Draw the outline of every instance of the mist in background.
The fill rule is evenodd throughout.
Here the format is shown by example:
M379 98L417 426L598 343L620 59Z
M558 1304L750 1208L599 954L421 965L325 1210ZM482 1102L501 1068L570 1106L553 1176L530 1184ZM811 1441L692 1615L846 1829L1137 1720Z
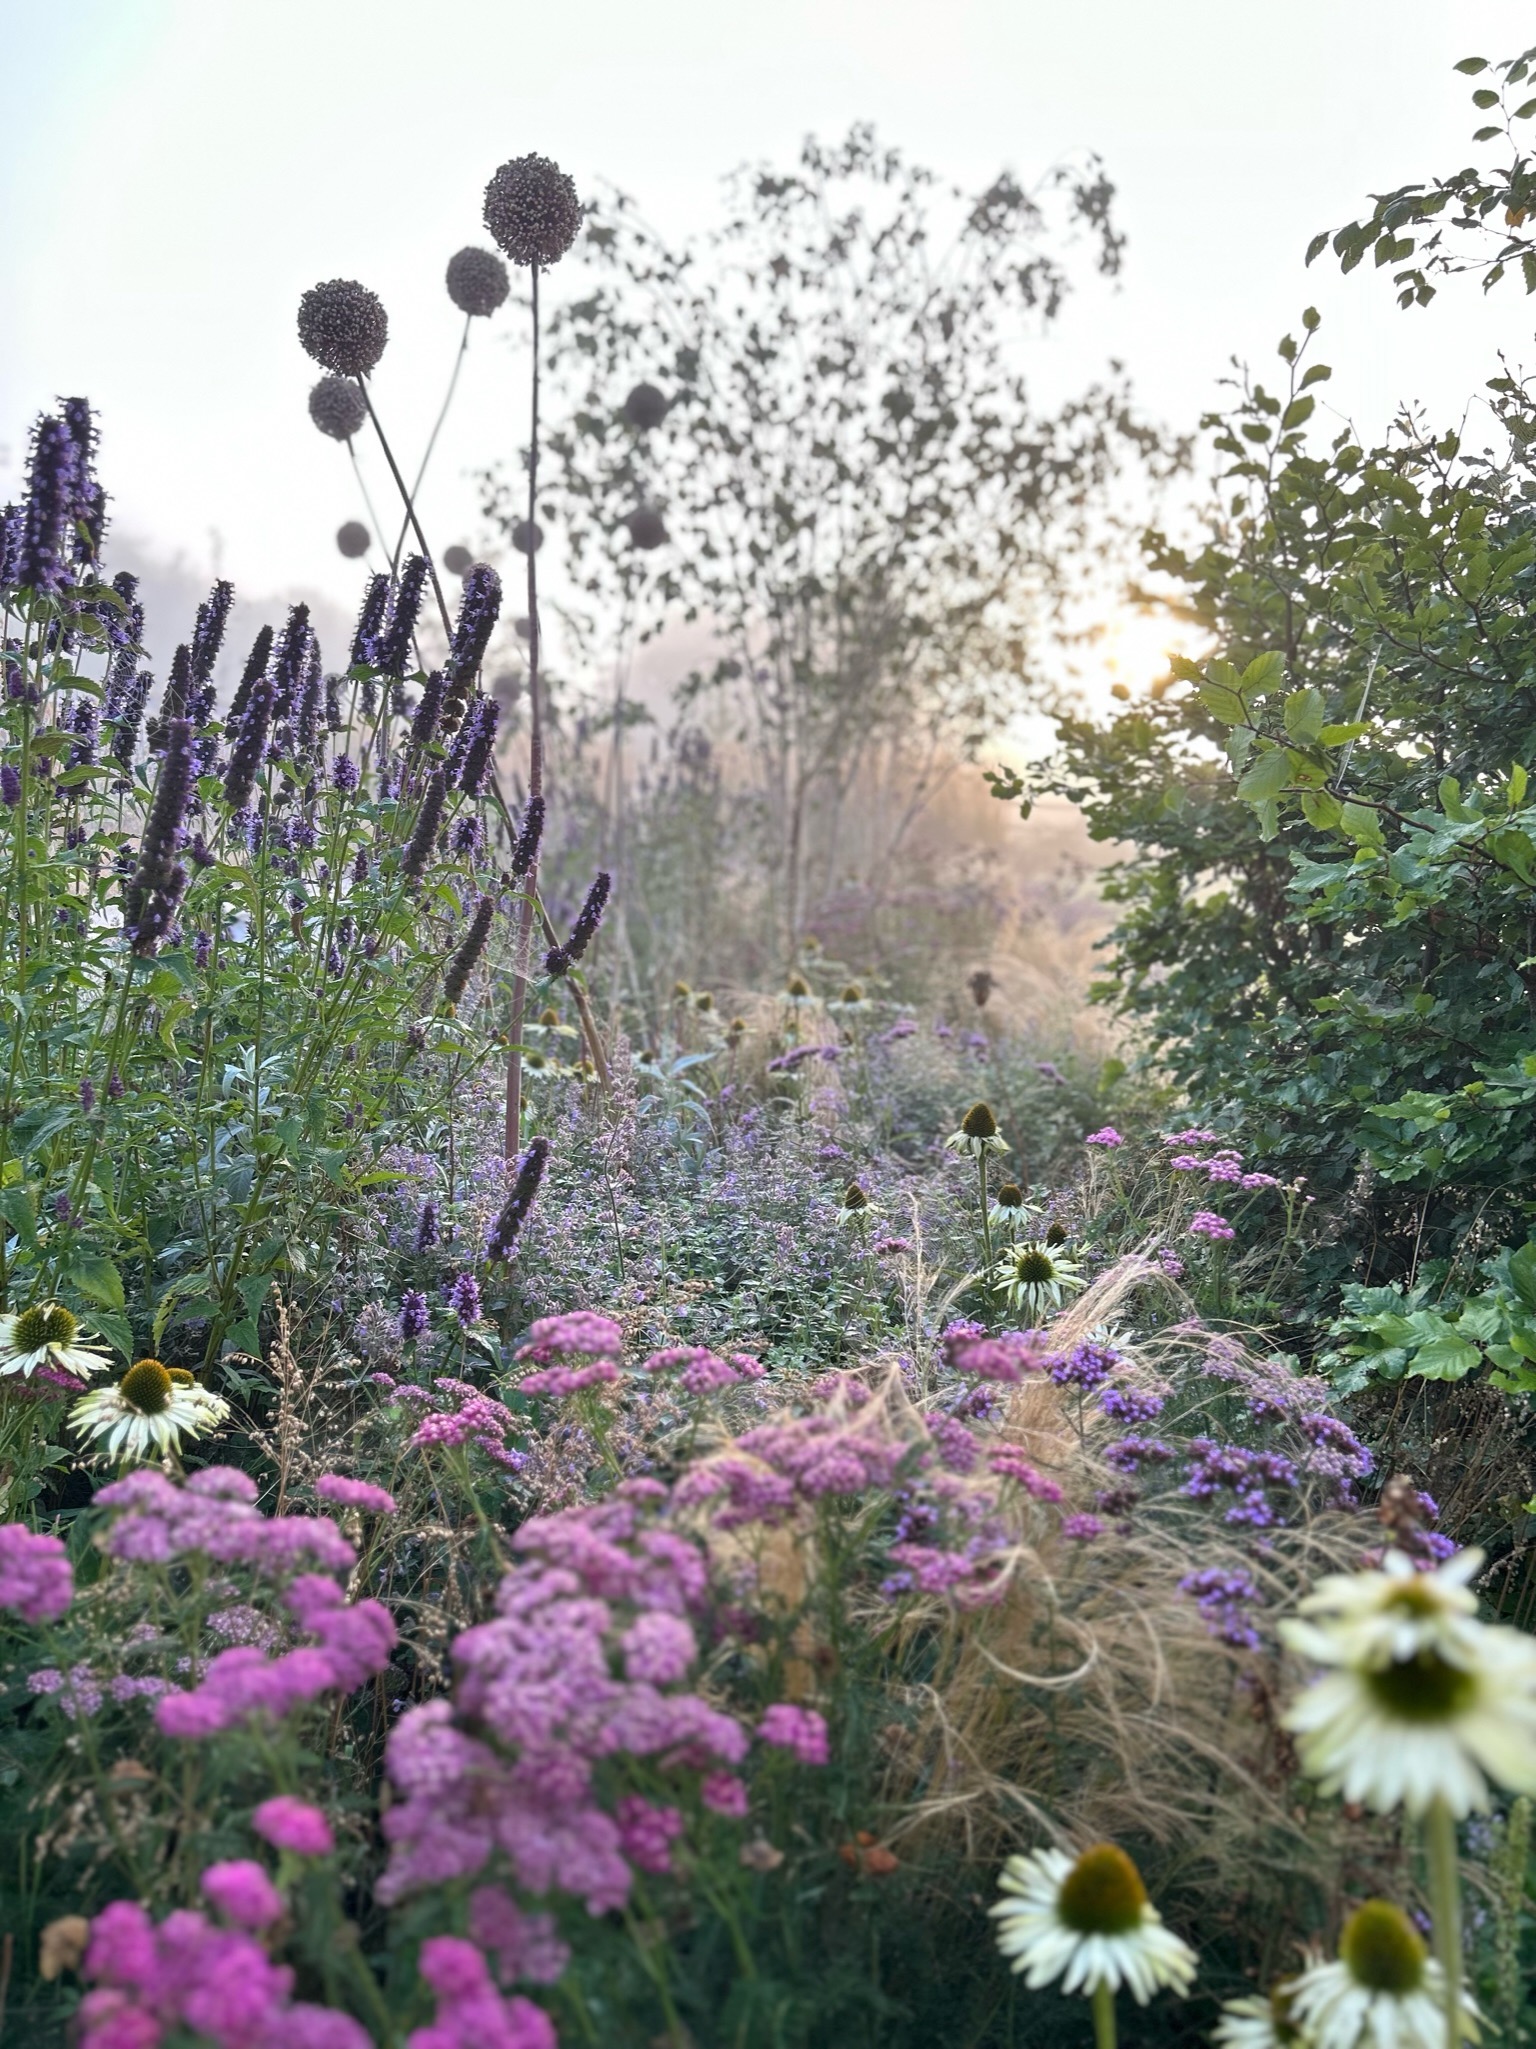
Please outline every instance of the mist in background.
M1129 253L1121 286L1087 284L1033 363L1043 396L1075 387L1112 356L1125 361L1146 411L1188 431L1236 354L1269 375L1275 341L1314 302L1325 320L1316 353L1336 367L1324 401L1374 435L1405 399L1454 424L1503 349L1516 364L1531 356L1532 309L1513 284L1484 302L1475 283L1448 287L1427 311L1399 314L1385 279L1302 262L1309 235L1359 214L1367 192L1465 162L1474 118L1456 58L1510 53L1528 36L1529 10L1498 0L1472 11L1425 0L1289 0L1285 5L1189 0L1156 11L1119 0L1069 10L1028 0L785 0L769 11L705 0L581 0L556 8L471 0L428 12L397 0L268 0L258 9L173 0L57 0L47 9L8 9L8 143L0 183L6 298L0 359L0 497L17 491L31 418L58 393L84 392L102 415L102 473L114 500L113 563L145 571L156 651L181 637L210 576L223 573L264 617L284 598L311 599L329 659L337 660L363 577L334 547L341 521L367 517L344 449L314 431L304 404L317 373L293 332L299 293L320 278L354 275L381 293L392 327L375 394L410 472L438 406L462 325L442 286L446 259L465 242L489 246L478 215L485 178L505 158L534 149L557 157L587 194L611 180L673 239L715 219L720 176L744 160L790 161L807 132L834 139L860 118L942 175L979 189L1006 165L1028 183L1061 157L1097 150L1115 184ZM527 407L523 321L511 303L476 328L460 394L421 504L432 545L483 543L472 470L517 456ZM388 476L371 448L363 454L376 506L389 506Z

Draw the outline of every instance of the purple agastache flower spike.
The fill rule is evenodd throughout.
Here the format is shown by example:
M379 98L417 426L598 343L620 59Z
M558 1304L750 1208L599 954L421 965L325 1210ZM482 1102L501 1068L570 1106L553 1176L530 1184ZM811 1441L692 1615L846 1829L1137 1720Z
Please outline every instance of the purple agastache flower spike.
M234 593L233 583L220 579L215 584L208 598L199 606L192 639L191 654L192 682L195 689L211 683L214 668L223 643Z
M423 1255L439 1243L439 1208L435 1201L427 1199L422 1202L415 1240L415 1250L418 1255Z
M424 747L435 737L444 704L446 686L443 672L439 670L429 674L423 687L421 697L412 721L411 736L413 747Z
M306 757L314 757L319 743L323 705L323 682L321 656L318 643L311 635L300 686L296 725L296 735L299 752Z
M499 706L492 700L486 699L476 707L465 727L470 735L458 777L458 787L472 797L480 794L493 752L499 716Z
M14 582L43 596L56 596L64 587L68 577L69 524L77 501L79 454L68 423L61 417L44 417L35 426Z
M274 690L274 713L277 718L291 718L298 708L311 637L308 605L300 602L291 608L288 620L275 645L272 667Z
M188 877L176 858L179 836L192 790L195 767L192 730L186 719L168 721L163 760L155 795L146 823L136 868L124 894L124 927L135 955L151 956L170 928Z
M407 1289L402 1296L398 1320L398 1329L401 1340L406 1343L415 1342L424 1334L428 1326L429 1315L427 1298L422 1291Z
M380 637L375 664L384 676L403 679L411 658L411 645L426 583L427 563L423 556L413 555L405 562L396 588L387 628Z
M575 962L581 958L599 926L611 887L611 876L605 871L600 871L591 886L566 945L550 948L545 960L545 972L552 977L564 975Z
M461 1325L466 1328L480 1320L482 1309L479 1283L471 1272L461 1272L446 1290L447 1304Z
M372 577L365 593L350 652L350 666L378 666L378 642L384 627L389 605L390 580L387 574L381 573Z
M511 855L510 872L515 879L523 878L537 863L545 816L545 805L542 796L532 794L527 802L519 835Z
M241 810L248 804L264 757L272 718L274 687L271 678L263 675L255 681L234 737L224 781L225 799L232 810Z
M401 874L411 880L418 880L424 871L440 825L446 794L446 778L440 768L429 778L412 834L401 857Z
M533 1139L521 1159L512 1191L493 1225L487 1241L485 1256L488 1261L505 1261L510 1258L518 1236L536 1198L551 1150L549 1140L541 1135Z
M460 1001L470 978L484 951L494 918L495 902L493 897L484 894L479 900L467 933L452 957L444 977L444 998L452 1008Z
M263 625L255 639L230 705L229 722L231 727L245 714L255 684L265 674L271 653L274 637L271 625Z
M502 601L501 581L495 570L483 563L476 563L465 575L460 611L445 669L450 694L464 695L480 666L499 615Z

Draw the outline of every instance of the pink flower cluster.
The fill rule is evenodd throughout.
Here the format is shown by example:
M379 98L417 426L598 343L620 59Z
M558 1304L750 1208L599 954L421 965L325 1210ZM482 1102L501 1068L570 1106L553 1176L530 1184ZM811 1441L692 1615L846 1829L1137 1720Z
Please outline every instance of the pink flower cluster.
M629 1806L612 1815L601 1805L593 1776L599 1761L628 1756L655 1760L654 1770L690 1775L741 1762L749 1742L740 1724L693 1693L666 1690L684 1676L695 1652L687 1616L705 1596L708 1569L700 1548L645 1515L647 1504L625 1497L528 1521L512 1541L525 1556L498 1589L495 1619L462 1632L452 1648L459 1681L455 1701L435 1700L405 1713L389 1740L387 1768L398 1798L383 1821L392 1856L379 1892L387 1900L484 1870L499 1854L521 1888L539 1895L556 1889L582 1897L594 1914L618 1907L628 1898L633 1867L655 1868L669 1824Z
M498 1979L504 1987L520 1979L535 1984L557 1983L569 1963L570 1950L558 1936L552 1914L524 1912L500 1887L483 1886L472 1892L469 1904L469 1932L474 1941L495 1958Z
M579 1367L556 1364L527 1374L518 1384L519 1393L538 1394L553 1398L564 1398L593 1386L618 1382L621 1370L612 1359L598 1357Z
M528 1341L515 1353L517 1358L538 1365L547 1365L559 1357L572 1355L599 1358L618 1358L622 1353L623 1336L621 1326L612 1318L597 1312L582 1310L536 1320L531 1328Z
M994 1448L987 1453L990 1470L1001 1479L1014 1481L1035 1499L1045 1502L1060 1502L1064 1493L1059 1483L1041 1474L1016 1446L1006 1444Z
M1219 1214L1201 1209L1191 1217L1187 1229L1189 1235L1202 1237L1213 1243L1233 1241L1236 1234L1232 1225Z
M32 1624L56 1620L68 1610L73 1598L73 1576L63 1541L51 1535L35 1532L21 1523L0 1525L0 1609L10 1609Z
M252 1829L275 1848L293 1854L312 1857L328 1855L334 1850L334 1840L329 1823L320 1809L293 1796L275 1795L261 1803L252 1813Z
M396 1401L409 1398L431 1408L408 1441L411 1449L424 1449L436 1445L457 1448L472 1444L506 1470L518 1473L526 1463L525 1454L507 1446L507 1438L519 1430L518 1419L503 1404L481 1393L470 1383L443 1376L435 1381L431 1390L404 1383L393 1390Z
M705 1347L673 1346L654 1353L642 1362L644 1372L657 1373L681 1369L680 1386L689 1396L701 1396L741 1382L762 1379L766 1370L759 1359L744 1353L735 1353L725 1359Z
M368 2032L348 2014L291 1999L293 1971L271 1963L262 1945L248 1932L215 1928L198 1912L178 1910L157 1927L139 1904L117 1900L94 1919L83 1972L93 1987L79 2005L79 2049L155 2049L171 2029L181 2028L224 2049L372 2049ZM258 1867L213 1866L203 1880L212 1902L232 1919L262 1911L270 1904L254 1881L265 1878Z
M1083 1141L1085 1145L1114 1149L1126 1143L1123 1137L1113 1126L1106 1126L1087 1136Z
M737 1439L738 1446L793 1483L800 1494L810 1501L831 1495L852 1495L872 1486L889 1486L912 1453L910 1446L834 1414L819 1412L787 1421L760 1425Z
M194 1551L221 1563L242 1563L276 1578L306 1563L331 1571L347 1571L355 1562L355 1551L329 1518L298 1516L265 1517L256 1507L257 1487L248 1475L229 1467L209 1467L191 1476L179 1487L154 1468L142 1468L98 1491L96 1502L119 1511L101 1543L108 1555L129 1562L165 1564Z
M810 1766L823 1766L829 1762L828 1732L824 1718L815 1710L780 1701L766 1709L758 1729L758 1735L764 1742L792 1753L798 1762Z
M378 1514L391 1515L397 1513L397 1505L393 1496L385 1489L368 1482L338 1474L325 1473L315 1480L315 1493L322 1499Z
M1053 1355L1047 1350L1043 1333L1011 1331L990 1338L981 1324L963 1320L950 1323L940 1337L940 1357L947 1368L963 1377L1003 1383L1018 1383L1026 1373L1046 1369L1053 1363Z
M385 1666L396 1639L395 1625L387 1609L372 1599L349 1605L336 1581L314 1573L296 1578L284 1599L302 1629L320 1639L317 1647L299 1647L270 1659L258 1645L237 1645L214 1655L197 1687L164 1695L154 1714L161 1733L177 1738L198 1739L218 1733L261 1711L279 1718L330 1690L350 1692Z
M504 1999L493 1984L484 1956L474 1943L455 1937L433 1937L421 1944L419 1973L436 1997L436 2019L431 2025L413 2030L407 2038L407 2049L556 2049L557 2037L549 2015L522 1995Z

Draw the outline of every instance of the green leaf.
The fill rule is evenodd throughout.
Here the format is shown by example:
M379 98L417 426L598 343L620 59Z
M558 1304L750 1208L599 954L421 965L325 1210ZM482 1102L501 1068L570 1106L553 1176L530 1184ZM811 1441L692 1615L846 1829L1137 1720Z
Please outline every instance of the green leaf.
M254 1323L265 1300L271 1284L271 1274L249 1274L238 1279L235 1285L248 1317Z
M1385 844L1378 814L1373 807L1349 799L1342 806L1340 824L1346 835L1361 844L1379 848Z
M76 1113L72 1103L57 1105L36 1105L18 1116L13 1127L12 1136L18 1153L24 1160L41 1145L72 1122Z
M1304 742L1315 741L1321 736L1327 705L1321 691L1314 686L1291 692L1285 700L1283 715L1285 730L1291 738Z
M1480 57L1469 57L1458 61L1453 67L1456 72L1466 75L1476 75L1488 68L1488 60Z
M1240 691L1236 686L1236 673L1228 663L1212 664L1212 673L1197 681L1198 695L1208 710L1225 724L1235 725L1247 721L1247 709Z
M1241 687L1245 696L1266 692L1280 686L1284 677L1284 657L1280 652L1271 650L1261 654L1251 661L1242 672Z
M1536 1241L1529 1240L1510 1256L1508 1267L1510 1281L1524 1308L1536 1315Z
M1481 1364L1482 1355L1476 1347L1464 1341L1448 1330L1443 1336L1434 1337L1415 1352L1408 1370L1413 1376L1442 1381L1458 1381Z
M1309 242L1306 253L1305 262L1309 266L1313 263L1317 256L1321 254L1328 244L1330 232L1325 230L1313 237Z
M1288 404L1281 418L1282 431L1294 429L1304 424L1311 416L1315 409L1315 399L1306 395L1299 395Z
M1342 806L1339 800L1326 790L1308 790L1301 795L1300 804L1304 816L1317 830L1332 831L1338 828L1342 813Z
M135 1349L131 1325L126 1317L102 1310L94 1318L95 1326L116 1352L126 1360L132 1361Z
M1480 815L1476 811L1467 807L1463 801L1460 783L1454 776L1446 775L1440 779L1437 793L1441 808L1447 818L1456 823L1474 823Z
M1499 93L1495 90L1485 87L1475 91L1472 96L1473 104L1480 109L1487 110L1499 104Z
M1304 391L1313 385L1331 379L1331 367L1325 364L1317 363L1309 367L1301 378L1299 388Z
M1275 799L1287 789L1292 779L1291 759L1287 749L1271 747L1257 757L1239 782L1237 794L1245 802L1256 804Z
M28 1251L36 1251L36 1212L30 1189L20 1182L0 1190L0 1213Z
M109 1309L120 1311L125 1308L125 1295L121 1275L116 1265L103 1255L79 1253L72 1260L66 1275L66 1282L90 1301Z
M1332 747L1341 746L1361 737L1371 729L1368 720L1344 723L1324 725L1317 736L1322 745Z

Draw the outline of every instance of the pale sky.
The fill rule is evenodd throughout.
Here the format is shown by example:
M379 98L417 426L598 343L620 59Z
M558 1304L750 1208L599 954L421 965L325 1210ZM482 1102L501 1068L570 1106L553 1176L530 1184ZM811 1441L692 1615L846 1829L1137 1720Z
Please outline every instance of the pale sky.
M1311 301L1324 313L1321 354L1336 370L1327 400L1374 432L1405 397L1452 421L1504 350L1530 362L1536 305L1508 285L1485 303L1474 283L1446 289L1427 312L1398 313L1385 279L1301 261L1311 233L1359 214L1365 194L1471 159L1469 83L1449 69L1462 55L1509 56L1533 35L1528 6L1436 0L1050 0L558 0L453 0L429 9L401 0L4 0L7 130L0 189L5 306L0 328L0 497L15 493L30 418L56 394L84 392L102 412L102 468L120 529L202 576L219 560L247 598L317 591L351 612L361 580L333 546L337 524L362 512L344 451L311 428L304 399L317 374L293 333L297 297L316 279L353 275L381 293L392 338L373 385L387 424L413 459L446 380L460 322L441 284L447 256L485 237L478 215L485 179L503 159L535 149L559 160L586 191L601 177L627 188L662 228L678 235L713 218L720 175L742 160L790 157L807 131L833 138L859 118L940 172L977 188L1006 165L1027 181L1067 151L1099 150L1116 185L1130 251L1121 288L1088 288L1041 356L1041 382L1062 390L1114 353L1126 361L1144 406L1174 426L1191 428L1234 353L1269 371L1275 342ZM478 539L470 468L516 449L524 416L526 367L507 309L477 337L422 511L435 546Z

